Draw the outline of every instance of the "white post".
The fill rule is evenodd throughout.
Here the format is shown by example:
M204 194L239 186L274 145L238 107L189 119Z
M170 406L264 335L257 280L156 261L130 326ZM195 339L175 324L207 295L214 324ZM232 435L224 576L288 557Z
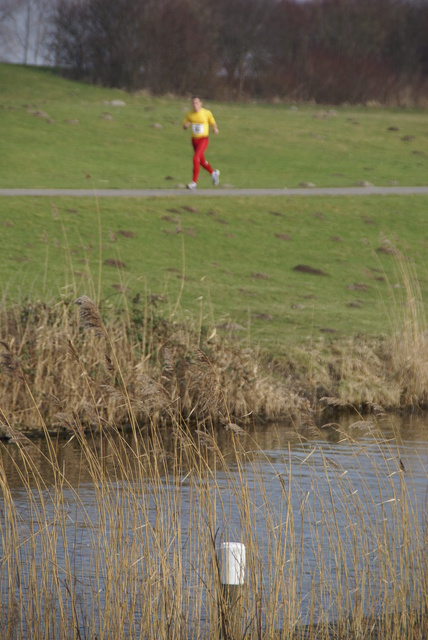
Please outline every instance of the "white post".
M245 581L245 566L246 560L245 545L241 543L231 542L225 542L221 544L220 551L220 569L221 583L225 585L243 585Z
M220 545L219 556L219 566L220 572L221 592L219 605L220 625L220 638L225 639L232 638L238 640L242 638L243 624L244 598L245 571L246 565L246 554L245 545L241 543L231 542L225 542Z

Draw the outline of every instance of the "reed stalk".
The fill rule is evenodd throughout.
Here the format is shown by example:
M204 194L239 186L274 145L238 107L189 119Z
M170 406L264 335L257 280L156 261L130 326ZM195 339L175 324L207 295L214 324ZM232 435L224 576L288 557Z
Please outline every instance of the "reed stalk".
M0 469L0 598L0 636L7 638L73 638L218 639L220 632L225 639L370 638L380 640L422 639L427 632L426 506L418 496L409 464L400 457L399 438L387 442L375 422L360 421L368 433L360 442L351 428L329 425L348 451L347 462L339 461L323 434L308 417L309 429L295 429L296 443L274 461L254 442L250 426L235 424L220 364L227 354L215 351L213 360L201 349L184 350L182 329L176 329L177 350L166 354L161 376L150 375L146 353L131 370L128 358L133 351L120 328L108 329L93 301L82 296L78 301L81 328L71 339L60 334L64 323L72 332L73 324L68 307L31 309L60 351L57 371L67 371L76 404L55 394L55 402L67 439L54 439L45 419L43 397L33 391L22 361L27 362L26 342L32 334L32 321L16 339L20 324L10 317L2 345L2 365L8 376L11 400L1 407L1 422L10 442L1 444ZM246 582L239 603L243 621L236 627L220 583L217 559L220 541L236 539L246 545L248 561ZM13 414L22 404L31 408L42 427L43 438L33 442L14 425ZM61 465L62 448L75 446L81 460L76 470ZM46 361L40 362L35 377L41 385L46 373ZM40 460L48 461L48 476L39 471ZM123 429L124 420L132 427L129 433Z

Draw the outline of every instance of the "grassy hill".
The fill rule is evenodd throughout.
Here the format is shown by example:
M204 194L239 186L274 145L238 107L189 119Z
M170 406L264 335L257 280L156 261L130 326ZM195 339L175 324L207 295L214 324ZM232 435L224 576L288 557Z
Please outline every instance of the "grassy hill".
M129 95L121 91L104 89L65 80L50 70L2 64L0 73L3 151L0 160L0 180L3 187L22 187L83 188L90 174L94 188L171 188L189 181L191 169L189 132L182 131L181 123L190 100L171 97L156 97L144 94ZM317 105L212 103L207 98L204 104L213 110L220 129L220 135L211 139L208 156L222 171L222 183L237 187L295 187L306 181L321 186L351 186L365 180L377 185L423 185L427 182L428 140L425 111L388 109L377 107L344 107L337 109ZM205 176L199 187L211 186ZM124 102L126 106L114 106L117 100Z
M176 308L209 328L234 326L242 340L261 345L278 354L291 344L364 334L375 335L393 332L401 321L407 294L403 284L403 266L425 301L428 282L426 263L428 242L426 197L292 198L198 198L196 193L178 198L109 201L96 199L97 188L173 188L190 180L191 160L190 142L180 123L189 101L181 98L128 94L67 81L49 70L0 65L1 102L3 131L0 178L2 187L58 187L94 188L93 199L53 198L0 199L0 270L4 304L29 298L56 300L59 296L87 293L111 306L131 305L136 296L156 295L158 313L171 314ZM371 107L330 109L316 105L210 104L217 119L221 134L211 140L208 157L222 170L222 183L240 187L294 187L307 180L319 186L348 186L365 179L375 184L426 184L428 163L426 119L425 112ZM201 176L200 187L211 186L207 176ZM397 247L407 259L398 259ZM126 106L113 106L116 99Z

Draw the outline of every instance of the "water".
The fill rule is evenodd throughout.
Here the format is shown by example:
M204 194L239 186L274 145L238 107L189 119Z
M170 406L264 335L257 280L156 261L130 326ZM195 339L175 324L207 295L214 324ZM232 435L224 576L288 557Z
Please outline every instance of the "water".
M19 452L13 444L2 450L3 470L15 509L10 509L6 491L1 499L0 636L15 615L16 637L28 637L29 627L54 600L59 610L39 622L51 638L64 637L64 620L71 621L76 638L87 629L101 631L110 627L100 612L116 610L118 597L125 613L122 628L127 637L157 637L147 630L148 618L165 623L165 598L173 601L175 593L185 594L180 602L167 603L181 614L187 637L207 635L212 615L213 565L206 548L212 543L217 549L223 540L243 542L247 547L247 607L254 619L258 598L263 598L262 627L273 628L320 619L335 619L342 612L355 614L360 606L375 611L364 595L380 601L408 579L409 565L423 543L420 533L415 533L416 541L408 538L410 518L412 532L423 531L428 482L428 426L426 416L403 420L391 417L375 424L347 419L337 424L298 433L288 425L268 425L236 438L241 453L237 457L231 432L220 431L214 444L205 439L207 465L198 473L188 466L174 472L173 453L176 440L171 436L167 451L160 452L158 473L133 477L118 464L112 447L94 440L93 449L97 458L102 455L107 479L97 485L76 440L55 442L58 464L65 481L59 489L46 447L41 441L31 448L31 458L40 475L23 482ZM406 606L418 599L418 584L405 590ZM294 581L299 604L287 602L289 582ZM109 490L107 495L101 490L104 482Z

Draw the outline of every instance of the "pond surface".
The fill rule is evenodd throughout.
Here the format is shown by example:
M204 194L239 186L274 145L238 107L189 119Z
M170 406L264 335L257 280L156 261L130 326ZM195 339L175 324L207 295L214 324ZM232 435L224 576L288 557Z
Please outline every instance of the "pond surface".
M178 476L173 463L174 437L154 480L148 475L137 480L119 468L110 447L100 452L100 442L94 441L94 453L104 456L109 492L106 498L76 440L55 442L57 461L65 480L59 491L46 446L41 441L31 448L31 458L41 476L31 480L24 476L17 446L9 444L2 448L4 479L11 493L1 493L0 590L1 600L0 633L6 629L17 601L25 612L17 626L16 637L27 637L29 621L43 617L31 601L34 584L45 584L47 571L59 575L38 594L44 603L57 587L65 604L55 615L70 617L81 630L105 624L104 620L95 623L99 610L113 611L109 580L126 566L130 583L119 586L134 619L124 618L123 629L128 637L151 637L139 593L156 570L174 591L178 581L183 591L182 616L188 629L187 637L203 637L210 624L209 568L205 546L212 537L217 548L223 540L242 542L247 546L246 577L250 585L249 608L254 612L258 595L262 592L267 612L262 614L262 626L280 628L286 619L289 624L335 618L344 611L355 614L360 605L373 614L373 599L386 598L404 579L410 557L422 553L428 482L428 416L403 419L387 417L374 423L347 419L337 424L296 432L292 427L280 424L248 429L248 434L237 435L221 430L206 450L207 469L194 480L194 468L181 468ZM152 615L162 618L162 596L152 584L150 592ZM293 581L293 592L300 604L291 606L284 592L288 581ZM406 604L417 601L419 585L406 589ZM61 626L49 622L49 637L61 637ZM11 571L19 573L19 580L11 579ZM15 539L11 558L11 529ZM239 441L240 456L236 455L235 441ZM73 603L69 603L71 590L75 594ZM115 469L113 481L109 466ZM138 568L140 575L131 580Z

